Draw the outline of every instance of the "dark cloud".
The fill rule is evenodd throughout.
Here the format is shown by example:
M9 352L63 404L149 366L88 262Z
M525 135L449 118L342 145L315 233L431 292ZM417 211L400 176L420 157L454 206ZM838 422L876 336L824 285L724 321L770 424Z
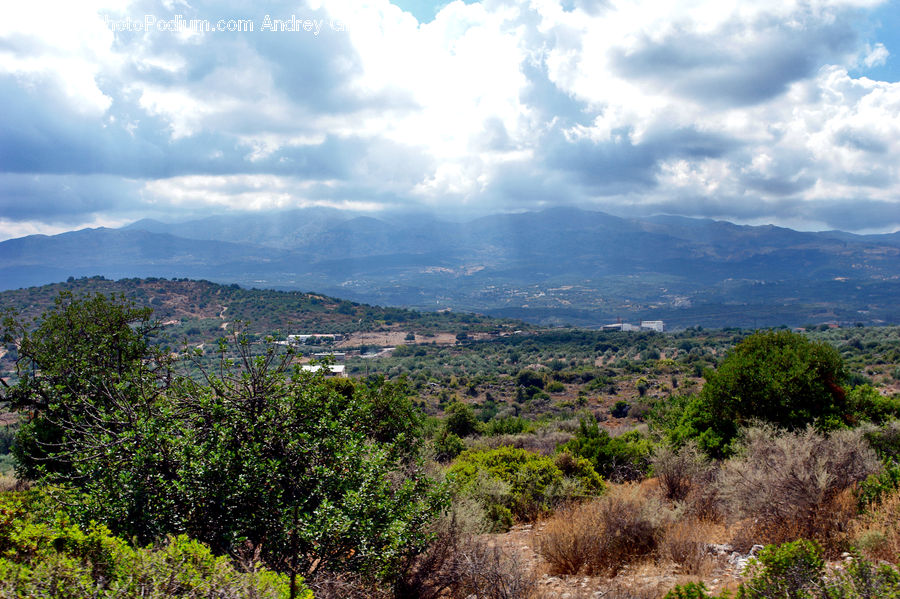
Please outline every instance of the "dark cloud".
M813 202L801 202L798 211L802 217L825 223L829 228L847 231L862 230L900 230L900 203L874 200L863 198L841 198L837 199Z
M834 133L834 141L839 145L854 149L877 154L884 154L888 149L888 145L882 137L875 132L857 128L845 127Z
M702 132L690 127L668 129L663 126L655 130L651 130L636 144L631 141L631 130L623 129L611 132L612 141L596 142L586 138L571 141L558 131L549 136L541 143L544 164L571 174L580 183L590 188L595 194L606 195L636 192L656 187L661 162L666 159L679 158L701 159L719 157L738 145L735 141L721 135Z
M682 24L662 39L653 39L645 35L636 50L615 49L611 53L612 62L619 75L628 79L645 80L660 88L705 104L740 106L759 103L784 93L791 83L813 75L820 67L837 57L852 51L857 38L851 19L837 17L831 22L808 14L791 24L771 18L759 19L750 23L732 21L711 32L697 33L690 25Z
M137 200L140 183L103 175L76 176L72 175L41 175L0 173L0 213L5 218L16 221L40 220L52 223L79 223L99 213L132 208Z

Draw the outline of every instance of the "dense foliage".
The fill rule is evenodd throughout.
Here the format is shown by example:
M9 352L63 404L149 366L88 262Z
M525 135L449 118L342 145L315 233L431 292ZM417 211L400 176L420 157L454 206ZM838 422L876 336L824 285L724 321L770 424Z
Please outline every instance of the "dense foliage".
M524 520L530 520L551 510L554 501L573 497L595 495L602 492L604 487L602 480L587 460L576 460L570 455L564 456L560 461L569 473L564 472L552 458L541 456L525 450L511 447L502 447L494 450L469 450L460 455L451 468L448 475L457 492L473 496L483 503L496 529L509 528L513 517ZM571 486L566 488L565 483L567 476Z
M848 375L839 353L827 343L810 341L807 337L786 331L758 332L744 339L729 352L716 369L704 373L707 380L701 392L686 403L679 423L669 432L673 441L677 443L694 437L708 454L719 456L730 453L730 446L741 428L756 420L768 422L781 427L794 429L813 424L826 431L890 413L897 414L897 403L884 401L864 391L857 391L849 401L846 386Z
M207 547L183 535L162 539L158 546L133 547L98 523L81 528L67 513L52 508L54 503L46 494L0 494L0 598L51 597L55 599L166 597L203 598L207 597L260 599L267 598L286 598L290 596L290 582L286 576L258 568L253 571L242 572L226 557L215 557ZM295 580L294 596L300 599L312 599L312 594L300 580Z
M100 296L79 299L65 294L32 334L10 320L7 334L20 333L20 378L8 397L31 415L19 435L21 474L76 489L74 499L85 521L96 518L118 533L146 542L183 531L222 554L248 545L275 569L292 572L355 571L380 578L393 578L406 558L421 550L427 542L427 522L442 508L441 490L424 474L419 459L418 415L401 385L376 380L369 383L333 382L299 368L282 346L254 347L246 336L236 334L231 341L241 360L222 359L214 372L200 368L200 380L178 373L166 355L154 351L147 342L147 313L121 301Z
M608 431L601 429L596 421L592 421L582 418L575 437L563 447L574 454L588 459L597 472L608 479L619 482L631 480L639 480L645 477L649 471L653 445L651 441L637 431L630 431L615 437L611 436Z

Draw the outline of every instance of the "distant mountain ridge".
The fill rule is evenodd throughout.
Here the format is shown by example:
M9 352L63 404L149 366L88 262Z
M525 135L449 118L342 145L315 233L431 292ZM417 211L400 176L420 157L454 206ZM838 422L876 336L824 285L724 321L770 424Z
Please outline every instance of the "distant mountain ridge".
M173 225L146 219L120 229L89 229L52 236L31 236L0 243L0 288L7 289L97 274L109 277L188 277L260 287L313 290L357 301L431 309L447 307L516 316L548 323L598 324L617 316L667 317L674 322L714 324L706 314L753 312L748 323L770 322L770 317L789 321L897 321L893 300L900 286L900 234L858 235L836 231L804 232L773 226L744 226L721 221L671 216L626 219L599 212L564 207L542 211L492 215L465 222L442 221L427 215L406 215L377 218L329 209L304 209L275 214L218 216ZM699 312L700 306L729 306L724 310Z

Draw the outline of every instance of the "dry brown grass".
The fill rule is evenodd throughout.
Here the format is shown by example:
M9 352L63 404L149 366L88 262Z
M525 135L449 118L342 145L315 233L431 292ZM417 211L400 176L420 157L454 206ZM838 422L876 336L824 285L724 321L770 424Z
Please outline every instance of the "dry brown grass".
M662 560L673 562L679 565L682 574L704 577L710 573L714 566L714 561L708 550L709 545L714 534L714 527L710 522L692 518L679 521L675 521L669 524L664 531L659 546L659 555Z
M882 499L880 503L853 523L851 530L852 543L867 557L871 559L889 561L897 563L900 556L900 490L896 490Z
M393 599L463 599L474 596L484 599L530 599L536 588L536 577L517 552L505 552L495 544L465 532L465 523L461 523L452 515L436 523L434 531L436 537L427 551L414 559L394 586Z
M558 511L534 537L535 550L545 559L552 574L597 574L614 575L625 565L655 555L665 525L671 514L654 498L643 495L637 485L613 486L607 495L597 500Z
M23 484L18 481L14 475L10 474L0 473L0 492L4 492L23 489L29 487L30 485Z

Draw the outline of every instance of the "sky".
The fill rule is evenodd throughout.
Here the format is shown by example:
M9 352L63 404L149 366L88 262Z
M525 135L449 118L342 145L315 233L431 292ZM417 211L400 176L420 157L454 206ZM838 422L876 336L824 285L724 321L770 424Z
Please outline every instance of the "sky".
M34 2L0 4L0 239L93 226L120 226L144 217L175 221L211 215L322 206L380 214L415 211L456 218L569 205L631 217L663 213L814 230L835 229L865 233L900 230L900 0L680 0L500 0L429 2L422 0L301 0L257 3L181 0L122 2L95 0Z

